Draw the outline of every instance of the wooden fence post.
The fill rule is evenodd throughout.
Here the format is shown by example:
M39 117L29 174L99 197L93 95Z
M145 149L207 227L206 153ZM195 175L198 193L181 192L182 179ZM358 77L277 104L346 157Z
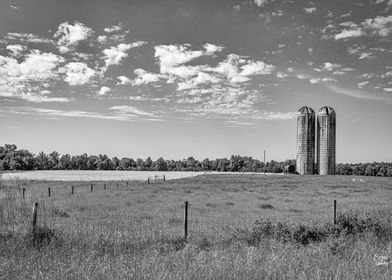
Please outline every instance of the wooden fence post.
M74 186L71 186L71 194L74 194Z
M148 176L147 183L148 184L150 184L150 181Z
M119 185L117 182L117 187L118 189Z
M24 189L23 187L22 192L23 200L25 197L25 187Z
M336 212L337 208L336 210L337 206L337 202L338 201L334 200L334 225L338 224L337 223L337 210Z
M93 184L91 184L91 192L93 192Z
M106 183L104 183L104 190L106 190Z
M163 175L163 181L165 181L165 175Z
M184 218L184 237L185 241L187 241L188 233L188 201L185 201Z
M51 195L51 190L49 186L48 188L48 197L52 196Z
M127 180L127 188L129 186L129 182Z
M33 208L33 217L32 221L33 229L34 231L37 223L37 217L38 207L38 203L36 203L38 202L34 203Z

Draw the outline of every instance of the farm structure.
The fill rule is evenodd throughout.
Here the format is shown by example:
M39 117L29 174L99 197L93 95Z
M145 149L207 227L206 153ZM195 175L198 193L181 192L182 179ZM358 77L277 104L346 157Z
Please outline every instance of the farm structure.
M302 175L311 175L315 174L324 175L334 175L336 167L336 115L335 110L327 106L322 107L315 116L314 110L307 106L302 106L297 113L297 142L296 165L296 172Z

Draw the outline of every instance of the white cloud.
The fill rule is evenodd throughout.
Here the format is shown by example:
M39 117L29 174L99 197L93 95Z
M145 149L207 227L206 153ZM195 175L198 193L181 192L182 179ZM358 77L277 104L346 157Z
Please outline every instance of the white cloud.
M241 66L242 71L241 71L240 75L246 76L255 75L262 75L271 74L273 71L275 67L273 65L267 64L262 61L257 61L253 62L253 61Z
M113 25L112 27L108 27L104 28L104 31L108 33L111 33L120 31L123 27L124 26L120 23L119 25Z
M83 118L104 119L108 120L125 121L133 121L136 119L129 116L119 115L120 114L112 115L106 115L94 112L81 111L75 110L70 110L70 111L50 109L40 108L27 107L19 108L14 107L12 108L6 108L6 112L17 114L25 114L46 116L51 118L56 117L62 117Z
M116 84L118 85L129 85L131 84L131 80L128 78L124 76L118 76L117 79L121 81Z
M334 85L330 84L327 84L326 87L332 91L336 93L345 95L359 99L369 100L390 101L392 100L392 97L383 95L369 93L361 90L352 89L344 88Z
M320 82L320 78L313 78L309 80L311 84L315 84Z
M312 7L308 8L304 8L305 12L308 14L310 14L316 11L318 9L315 7Z
M332 71L336 69L341 67L342 66L338 64L334 64L329 62L325 62L322 67L322 70L327 71Z
M359 55L358 59L372 59L375 57L371 54L373 53L367 52L363 52Z
M354 29L348 30L349 29L344 29L339 33L335 35L335 40L344 39L354 37L359 37L363 35L361 28L356 28L358 29Z
M29 33L7 33L7 35L5 37L6 40L11 41L19 41L25 43L49 43L47 44L53 43L53 41L46 38L43 38L33 34Z
M266 0L254 0L254 2L257 6L262 7L268 3L268 1Z
M285 74L287 73L281 72L277 72L276 76L279 78L285 78L289 76L290 75Z
M256 61L248 60L243 57L239 56L235 54L230 54L224 61L220 63L215 67L207 69L212 72L216 72L225 75L229 82L236 83L241 83L249 81L251 79L247 76L256 75L263 75L270 74L275 70L275 66L265 63L261 61Z
M77 85L82 85L88 83L93 76L95 75L95 71L92 69L88 67L86 63L78 62L71 62L64 66L64 68L60 71L65 72L66 76L64 80L70 85L72 86Z
M59 78L58 69L60 63L64 62L63 58L52 53L43 53L38 50L32 50L20 62L14 58L8 57L0 56L0 96L9 97L14 97L23 99L34 102L66 102L70 99L58 97L48 97L49 91L42 89L49 85L49 81Z
M221 46L216 45L208 43L203 46L206 50L208 54L213 54L217 52L219 52L223 50L223 47Z
M42 53L38 50L32 50L25 58L22 62L18 63L17 59L6 57L0 56L0 70L1 76L7 79L18 80L16 81L31 80L40 81L51 78L57 76L55 69L59 63L64 61L63 58L52 53Z
M104 86L102 87L101 87L99 91L96 93L100 96L105 95L107 93L111 90L109 87Z
M97 37L98 42L100 43L104 43L107 41L108 37L105 35L101 35Z
M185 44L186 45L161 45L155 46L155 58L159 59L160 65L163 70L162 72L165 72L165 69L177 66L188 62L194 59L205 55L205 52L199 50L195 51L189 50L189 45Z
M369 83L369 81L366 81L358 83L358 88L362 88L361 89Z
M384 88L383 90L387 92L392 92L392 88Z
M385 17L383 16L377 16L376 18L370 19L366 19L363 23L364 27L371 30L372 33L381 36L388 36L388 35L392 30L392 15L390 15Z
M217 83L221 81L220 79L209 74L202 72L198 72L197 76L193 78L189 79L187 79L183 82L179 82L178 85L177 89L178 91L191 89L196 88L200 85L205 84L211 84Z
M92 29L77 21L75 21L74 25L70 24L67 22L61 23L58 28L54 35L54 38L58 39L57 43L60 53L64 53L68 52L76 47L80 41L86 40L86 39L95 32Z
M107 49L103 50L105 61L105 66L103 70L106 71L109 65L118 65L120 64L122 59L129 56L126 52L126 51L130 50L129 49L142 46L146 42L140 41L129 44L120 43L117 47L113 46Z
M135 85L149 84L150 83L157 82L161 79L166 77L163 75L152 73L148 72L143 69L137 68L139 69L135 69L134 72L137 76L132 83Z
M112 110L117 112L120 113L128 115L132 115L148 117L154 118L158 117L153 113L147 112L139 109L133 106L122 105L120 106L114 106L109 108L109 110Z
M18 44L16 45L8 45L7 44L6 49L11 51L13 55L14 56L18 56L22 51L26 50L26 47L22 45Z

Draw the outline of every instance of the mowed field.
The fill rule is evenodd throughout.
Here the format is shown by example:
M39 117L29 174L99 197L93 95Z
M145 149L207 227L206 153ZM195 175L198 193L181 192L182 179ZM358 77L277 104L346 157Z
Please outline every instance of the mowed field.
M0 192L0 279L392 279L391 265L376 265L377 256L392 256L392 242L386 237L392 220L392 178L338 176L254 175L217 175L206 175L163 182L159 181L148 184L138 181L53 182L49 181L2 181ZM376 230L349 234L342 232L318 240L312 237L312 229L325 227L333 222L333 200L337 200L337 214L352 212L354 224L363 222L377 224ZM39 237L32 237L31 212L34 201L38 203L38 226L41 230ZM298 242L290 238L296 234L298 225L304 225L310 236L310 242ZM184 240L184 201L189 201L188 218L188 240ZM260 222L280 223L281 230L274 229L272 235L267 223L260 226ZM25 187L25 200L21 197ZM48 187L52 194L48 198Z

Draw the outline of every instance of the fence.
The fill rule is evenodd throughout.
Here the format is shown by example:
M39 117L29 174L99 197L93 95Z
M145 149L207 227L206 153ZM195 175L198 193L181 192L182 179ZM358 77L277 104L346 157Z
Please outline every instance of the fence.
M170 205L147 204L142 207L131 207L122 213L112 212L106 205L100 209L102 218L97 218L95 213L91 213L91 219L79 218L78 214L73 221L67 219L67 213L57 209L51 210L50 216L40 217L42 211L46 211L45 204L60 196L59 190L50 187L42 193L44 199L40 200L33 196L23 187L18 196L28 204L29 213L24 213L22 218L28 220L34 227L49 218L53 221L53 225L64 230L69 230L76 227L80 233L100 232L107 231L111 236L115 234L126 235L130 238L148 239L169 237L178 237L186 240L205 236L212 240L224 238L234 230L254 227L255 221L266 219L277 221L283 218L292 222L296 219L303 222L308 217L314 216L323 222L336 223L338 214L346 211L350 207L343 203L339 204L337 200L332 200L316 207L305 207L301 210L291 209L275 209L267 203L256 209L243 209L225 208L214 204L191 202L187 201ZM121 192L132 187L128 182L108 182L104 183L83 185L84 194L115 190L121 191L115 193L121 196ZM70 186L65 191L69 198L76 198L81 192L82 186ZM152 177L151 183L164 179ZM33 214L31 214L31 208L34 204ZM81 211L86 213L85 209L78 209ZM161 189L158 185L156 189Z

